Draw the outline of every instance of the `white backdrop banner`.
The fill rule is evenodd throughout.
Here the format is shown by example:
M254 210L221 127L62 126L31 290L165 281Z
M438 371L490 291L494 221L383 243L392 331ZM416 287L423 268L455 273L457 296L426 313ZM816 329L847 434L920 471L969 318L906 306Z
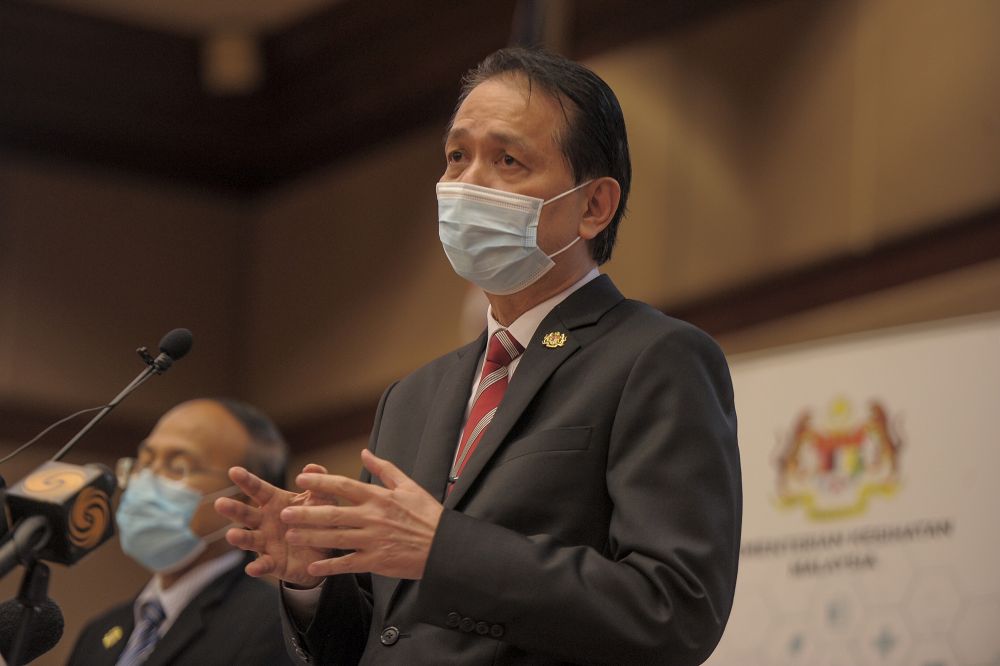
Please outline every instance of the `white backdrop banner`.
M735 606L724 639L708 663L714 666L855 666L1000 666L1000 336L1000 315L891 330L731 359L737 406L744 487L744 517L740 569Z

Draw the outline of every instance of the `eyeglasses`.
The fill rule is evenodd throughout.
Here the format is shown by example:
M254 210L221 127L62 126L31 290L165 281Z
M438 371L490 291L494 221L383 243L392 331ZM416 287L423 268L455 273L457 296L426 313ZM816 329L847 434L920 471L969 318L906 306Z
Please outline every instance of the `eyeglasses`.
M159 461L151 459L130 457L119 458L116 463L115 471L118 487L122 490L126 489L130 479L144 470L148 469L161 476L175 481L186 482L195 477L205 475L228 475L227 469L205 467L194 465L190 459L185 456L169 456Z

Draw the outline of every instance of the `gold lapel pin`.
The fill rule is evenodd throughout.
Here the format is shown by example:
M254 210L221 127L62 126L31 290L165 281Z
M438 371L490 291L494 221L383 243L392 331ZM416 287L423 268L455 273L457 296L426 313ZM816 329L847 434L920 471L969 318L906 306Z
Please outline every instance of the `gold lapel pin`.
M546 347L552 349L558 348L564 346L567 339L566 334L558 331L554 331L546 334L542 340L542 344Z
M123 630L121 626L115 626L105 633L102 639L103 646L107 649L112 648L115 644L121 640L124 634Z

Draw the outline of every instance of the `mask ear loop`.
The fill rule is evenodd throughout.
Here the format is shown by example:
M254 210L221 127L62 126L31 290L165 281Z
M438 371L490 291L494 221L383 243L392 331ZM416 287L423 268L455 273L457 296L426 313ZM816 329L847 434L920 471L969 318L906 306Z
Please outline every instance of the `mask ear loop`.
M543 201L543 206L555 201L576 191L591 183L595 179L590 179L582 183L544 202ZM552 254L546 255L550 260L566 251L582 238L578 236L565 246Z
M200 538L205 542L206 546L222 539L228 530L238 526L234 523L228 523L217 530L210 533Z
M231 485L227 487L203 496L199 504L211 502L221 497L230 497L242 494L242 490L237 485ZM200 538L208 545L223 538L226 532L230 529L236 527L240 527L240 525L230 522L218 529Z
M543 202L543 206L553 202L570 194L582 188L591 183L595 179L590 179L554 197Z
M233 497L231 496L242 494L242 490L236 485L231 485L224 488L202 496L202 497L199 503L214 502L214 500L223 497Z
M546 256L551 259L566 251L581 239L582 237L578 236L568 244L561 249L552 254Z

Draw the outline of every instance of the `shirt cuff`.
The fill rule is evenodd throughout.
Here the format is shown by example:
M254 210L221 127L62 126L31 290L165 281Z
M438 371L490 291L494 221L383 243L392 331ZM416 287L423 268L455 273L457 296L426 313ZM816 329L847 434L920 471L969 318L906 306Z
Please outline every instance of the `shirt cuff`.
M309 589L293 589L282 583L280 587L280 592L286 608L297 629L302 632L310 625L315 614L323 588L323 583Z

